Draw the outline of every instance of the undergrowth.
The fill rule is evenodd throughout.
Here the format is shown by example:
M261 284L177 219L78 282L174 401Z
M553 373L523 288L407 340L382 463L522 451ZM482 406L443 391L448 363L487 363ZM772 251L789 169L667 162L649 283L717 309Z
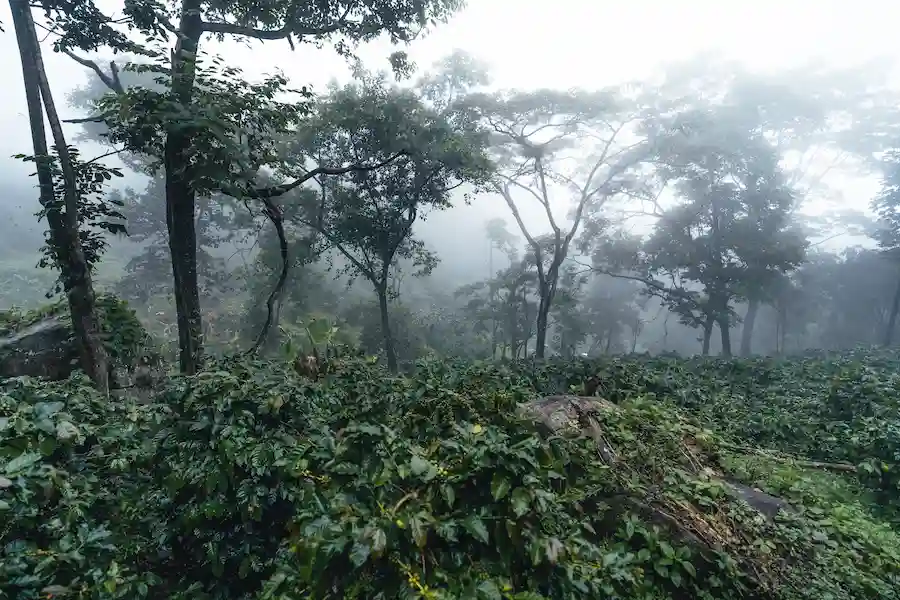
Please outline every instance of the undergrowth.
M573 598L684 599L766 598L792 600L897 598L900 587L900 542L893 527L897 412L895 362L882 354L781 361L682 361L667 359L501 365L423 362L405 376L391 376L363 360L341 359L320 382L302 378L286 364L229 359L196 376L172 379L151 404L99 397L82 378L54 384L19 378L2 383L0 410L0 597L255 599L428 598L532 600ZM597 437L576 428L552 432L521 414L520 404L547 394L578 390L588 376L599 375L606 400L589 416L616 459L600 456ZM781 500L784 510L768 516L746 503L736 491L739 482ZM839 464L838 470L810 466L809 459Z

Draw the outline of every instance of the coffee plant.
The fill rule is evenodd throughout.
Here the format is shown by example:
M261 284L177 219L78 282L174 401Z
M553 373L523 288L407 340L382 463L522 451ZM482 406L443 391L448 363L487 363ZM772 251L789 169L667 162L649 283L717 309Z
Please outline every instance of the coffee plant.
M53 383L24 378L6 380L0 389L0 598L296 599L454 599L521 600L588 598L664 599L888 599L900 597L900 539L895 531L898 457L898 359L890 353L854 353L787 360L720 361L643 358L498 364L422 360L404 375L392 375L362 356L333 357L319 378L303 377L289 363L240 358L219 361L198 376L169 378L150 402L102 397L80 376ZM581 394L589 378L599 380L598 399L580 401L591 410L555 428L523 410L545 395Z

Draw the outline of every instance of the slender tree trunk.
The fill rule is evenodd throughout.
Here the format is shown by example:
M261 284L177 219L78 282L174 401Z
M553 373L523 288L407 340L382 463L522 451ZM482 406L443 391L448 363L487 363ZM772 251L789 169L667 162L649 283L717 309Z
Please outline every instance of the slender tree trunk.
M29 4L22 0L9 0L20 54L40 191L40 201L46 208L52 243L58 255L58 266L61 270L82 367L100 391L107 392L109 388L109 368L107 355L100 336L100 329L91 277L79 234L77 176L69 154L59 118L52 97ZM54 193L51 165L44 126L44 112L41 106L42 97L63 173L65 214L60 213Z
M380 312L381 325L384 347L388 368L391 373L396 373L398 370L398 362L390 325L387 287L386 283L382 285L376 285L376 291L378 296Z
M741 338L740 355L746 357L751 355L752 339L756 319L760 305L759 298L751 297L748 302L747 310L744 318L743 327L741 334Z
M549 291L545 291L544 285L541 285L541 289L537 315L536 330L536 342L534 354L538 358L544 358L545 352L549 313L552 300L549 296Z
M717 322L719 327L721 338L721 355L727 357L732 357L730 333L730 324L727 315L722 314L722 315L718 317Z
M514 360L518 357L518 352L519 343L518 336L518 330L517 323L518 311L510 312L510 320L509 324L510 330L509 346L510 350L510 358Z
M181 373L194 374L202 365L202 325L197 270L197 244L195 215L196 199L189 170L191 146L191 136L182 126L166 133L164 156L167 226L173 273L175 301L179 334L179 360ZM191 105L195 76L195 63L202 31L199 0L184 0L182 7L178 41L172 57L171 88L174 97L184 106Z
M710 347L711 339L714 323L710 317L706 317L703 327L702 347L701 354L704 356L708 356L710 352Z
M898 314L900 310L900 278L898 278L898 283L893 298L891 310L886 328L884 334L884 339L883 343L885 347L889 347L892 343L895 328Z

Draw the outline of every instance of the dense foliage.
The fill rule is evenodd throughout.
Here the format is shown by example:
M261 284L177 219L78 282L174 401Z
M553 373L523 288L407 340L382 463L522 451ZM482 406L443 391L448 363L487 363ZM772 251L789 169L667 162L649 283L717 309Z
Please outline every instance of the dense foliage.
M231 359L197 375L171 380L152 403L109 402L82 379L55 383L7 379L0 394L0 595L13 598L64 597L97 598L642 598L896 598L900 589L900 540L893 528L898 444L896 355L856 355L779 361L684 361L664 358L500 364L421 362L409 376L391 376L361 357L324 363L319 379L301 378L289 364ZM553 434L522 415L519 403L589 385L598 374L604 402L590 416L603 434L593 438L568 427ZM785 510L768 517L739 499L755 486L780 498ZM829 468L815 467L798 456L836 463Z

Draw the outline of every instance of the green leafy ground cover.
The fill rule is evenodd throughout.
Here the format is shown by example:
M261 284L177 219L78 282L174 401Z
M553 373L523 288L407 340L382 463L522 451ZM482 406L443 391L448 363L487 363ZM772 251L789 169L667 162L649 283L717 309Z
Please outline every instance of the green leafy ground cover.
M315 383L279 363L227 361L198 376L172 380L150 405L100 398L82 379L53 384L21 379L3 382L0 409L0 597L258 599L419 598L530 599L597 598L661 599L665 598L892 599L900 589L900 541L894 528L898 358L884 353L783 361L693 361L649 359L511 365L422 363L404 377L389 377L375 366L349 358L328 366L329 376ZM581 387L592 376L599 374L606 403L589 415L615 459L600 456L597 440L573 428L553 434L520 414L519 403ZM727 481L753 485L790 503L772 518L746 505ZM808 460L842 463L835 469L809 467Z

